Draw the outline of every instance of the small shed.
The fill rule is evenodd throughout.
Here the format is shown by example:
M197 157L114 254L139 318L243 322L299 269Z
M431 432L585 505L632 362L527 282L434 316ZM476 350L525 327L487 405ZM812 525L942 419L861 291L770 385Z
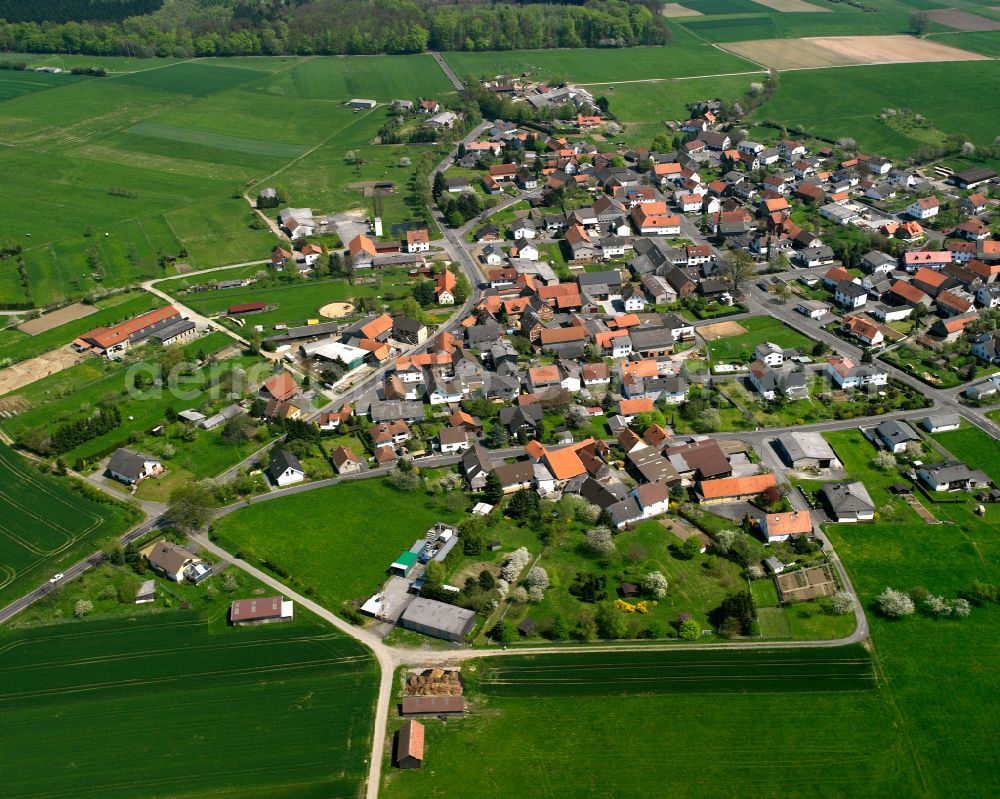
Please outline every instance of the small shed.
M489 551L497 551L501 549L501 543L499 539L494 539L489 542L488 547L487 547Z
M640 586L631 582L624 581L619 584L617 591L619 597L624 599L640 597Z
M785 564L777 558L772 556L765 559L764 562L768 569L774 574L779 574L785 570Z
M142 583L136 593L135 604L145 604L155 601L156 595L156 586L154 580L147 580Z
M407 577L418 561L418 554L408 551L400 554L390 566L390 573L395 576Z
M535 635L537 625L534 619L527 617L517 626L518 633L524 636Z
M888 490L892 493L898 495L912 494L912 488L907 484L900 482L895 482L888 486Z
M411 719L404 723L398 732L396 738L396 764L398 768L406 769L422 767L424 756L424 728L422 724Z

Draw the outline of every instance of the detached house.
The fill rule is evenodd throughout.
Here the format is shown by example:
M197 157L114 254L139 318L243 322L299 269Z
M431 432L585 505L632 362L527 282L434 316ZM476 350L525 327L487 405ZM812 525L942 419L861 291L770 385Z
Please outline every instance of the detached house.
M937 215L940 209L940 203L936 197L930 197L916 200L907 207L906 213L913 218L922 221L929 219Z

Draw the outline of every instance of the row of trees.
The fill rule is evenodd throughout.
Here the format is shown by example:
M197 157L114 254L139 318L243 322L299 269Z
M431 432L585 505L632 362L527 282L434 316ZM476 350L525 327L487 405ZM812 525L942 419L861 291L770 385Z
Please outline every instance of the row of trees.
M95 13L63 14L57 9L41 10L37 16L4 14L7 21L0 25L0 49L16 52L65 52L85 54L176 57L253 55L419 53L427 49L477 51L495 50L658 45L669 43L670 33L664 22L644 5L616 0L591 0L585 6L546 4L514 5L441 5L400 0L317 0L306 3L170 4L156 13L92 22L64 21L72 19L100 19ZM49 0L44 6L65 3L90 5L89 0ZM122 0L121 8L130 4L158 5L157 0ZM14 0L27 8L38 5L30 0Z
M70 451L78 446L118 427L121 422L121 415L117 406L112 405L108 407L102 407L92 416L61 426L52 435L46 451L58 454Z

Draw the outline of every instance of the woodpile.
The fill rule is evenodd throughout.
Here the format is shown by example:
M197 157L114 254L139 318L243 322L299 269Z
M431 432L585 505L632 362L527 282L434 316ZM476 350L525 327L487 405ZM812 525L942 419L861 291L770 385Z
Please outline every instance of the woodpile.
M463 694L463 686L461 682L459 671L434 668L418 673L413 673L407 678L403 695L410 696L424 696L445 695L458 696Z

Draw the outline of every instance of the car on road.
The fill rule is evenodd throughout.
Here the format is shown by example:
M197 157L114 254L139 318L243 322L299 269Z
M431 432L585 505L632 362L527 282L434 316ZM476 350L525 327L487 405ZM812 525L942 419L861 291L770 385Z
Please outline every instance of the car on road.
M49 581L52 585L63 579L64 575L63 573L56 573Z

